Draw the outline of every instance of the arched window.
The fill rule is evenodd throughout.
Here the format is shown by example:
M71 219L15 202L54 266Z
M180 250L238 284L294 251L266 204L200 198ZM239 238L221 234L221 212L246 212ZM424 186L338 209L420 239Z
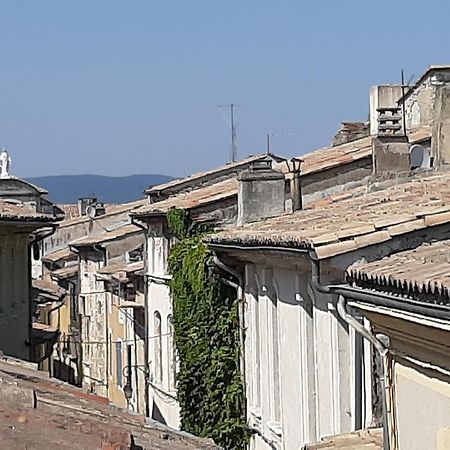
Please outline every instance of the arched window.
M154 344L154 371L155 381L162 382L162 343L161 320L161 316L159 312L155 310L154 317L154 338L153 336Z
M168 334L167 339L168 371L169 390L175 390L176 370L176 351L174 345L174 335L173 318L170 314L167 318L167 328Z

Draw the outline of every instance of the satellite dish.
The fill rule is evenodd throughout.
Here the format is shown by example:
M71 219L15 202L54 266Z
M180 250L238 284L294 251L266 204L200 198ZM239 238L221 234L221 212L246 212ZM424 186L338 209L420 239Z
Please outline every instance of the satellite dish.
M91 205L86 208L86 214L90 219L94 219L96 216L96 207Z
M411 169L422 168L430 168L431 162L430 154L428 149L421 145L417 144L410 147L410 165Z

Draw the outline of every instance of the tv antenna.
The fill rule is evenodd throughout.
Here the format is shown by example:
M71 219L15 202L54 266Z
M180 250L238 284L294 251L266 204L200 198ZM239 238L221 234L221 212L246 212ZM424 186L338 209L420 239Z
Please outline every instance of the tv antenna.
M227 104L217 105L225 121L228 125L230 129L231 133L231 137L230 156L231 162L235 162L237 158L236 132L236 128L234 118L234 111L235 107L240 105L232 104ZM222 109L223 107L230 108L230 119L227 118Z
M290 131L286 132L270 132L266 134L266 153L269 154L271 153L271 143L272 137L281 136L285 136L283 137L289 136L293 136L297 133Z

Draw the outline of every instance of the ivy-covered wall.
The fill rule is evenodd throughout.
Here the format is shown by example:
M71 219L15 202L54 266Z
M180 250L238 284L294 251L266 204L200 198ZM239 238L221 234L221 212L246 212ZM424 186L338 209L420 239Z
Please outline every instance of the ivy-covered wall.
M246 428L244 389L240 371L239 318L239 307L235 289L221 282L220 276L210 269L212 256L207 246L203 244L201 231L192 226L185 210L173 209L168 214L169 229L178 242L170 250L169 265L172 276L170 287L173 304L173 309L175 340L179 361L179 370L177 374L177 385L178 399L181 410L181 428L198 436L213 438L216 443L227 449L243 449L247 447L248 435Z

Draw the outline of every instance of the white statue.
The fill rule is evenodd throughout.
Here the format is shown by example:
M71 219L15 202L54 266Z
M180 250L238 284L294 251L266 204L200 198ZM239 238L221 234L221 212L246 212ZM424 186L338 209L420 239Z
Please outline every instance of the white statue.
M11 177L10 176L9 172L11 163L11 158L5 148L1 148L0 159L0 178L2 179Z

